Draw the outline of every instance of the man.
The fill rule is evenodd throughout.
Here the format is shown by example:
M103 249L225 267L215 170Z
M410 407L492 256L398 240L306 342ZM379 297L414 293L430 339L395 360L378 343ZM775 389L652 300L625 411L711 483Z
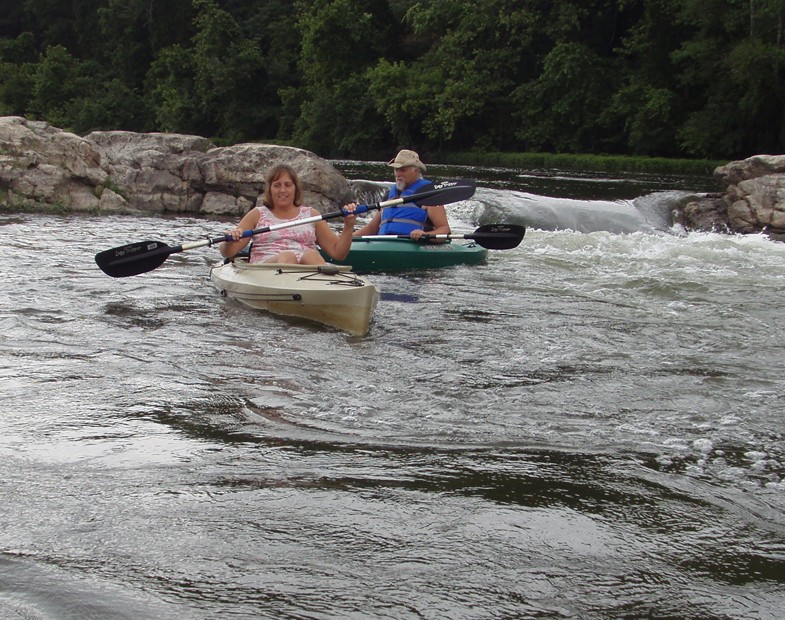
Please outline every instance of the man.
M450 234L451 230L447 218L446 211L443 205L424 207L420 207L411 202L393 207L387 207L375 213L370 222L355 232L353 236L378 235L409 235L413 240L417 240L424 234ZM395 183L388 191L385 200L403 197L416 193L431 183L421 175L427 168L415 151L403 149L387 164L394 169Z

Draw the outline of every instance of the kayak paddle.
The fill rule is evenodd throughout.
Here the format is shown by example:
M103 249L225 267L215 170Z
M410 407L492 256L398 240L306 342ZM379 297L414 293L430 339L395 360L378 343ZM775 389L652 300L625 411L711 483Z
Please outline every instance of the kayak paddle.
M234 240L229 234L175 246L171 246L159 241L144 241L125 245L100 252L95 255L95 261L102 271L111 277L127 277L149 272L163 264L170 255L199 247L210 246L217 243ZM369 205L360 205L355 208L354 214L360 214L370 211L407 203L414 203L420 206L431 206L447 204L469 199L474 195L476 184L473 180L463 180L446 181L430 185L423 191ZM244 231L241 238L249 237L285 228L346 216L349 212L338 210L325 214Z
M464 239L474 240L479 245L487 249L498 250L503 250L515 248L521 243L525 233L525 227L520 225L500 224L482 225L472 233L466 234L442 234L438 235L424 234L419 239L424 241L435 239L443 240ZM355 241L364 241L398 239L410 239L409 235L372 235L368 236L356 237Z

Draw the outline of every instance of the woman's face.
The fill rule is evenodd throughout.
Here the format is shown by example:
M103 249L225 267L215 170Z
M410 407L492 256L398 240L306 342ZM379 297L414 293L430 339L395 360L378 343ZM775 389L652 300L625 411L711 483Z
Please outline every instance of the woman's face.
M288 173L282 172L271 184L271 196L275 207L287 207L294 204L296 192L296 187L294 182Z

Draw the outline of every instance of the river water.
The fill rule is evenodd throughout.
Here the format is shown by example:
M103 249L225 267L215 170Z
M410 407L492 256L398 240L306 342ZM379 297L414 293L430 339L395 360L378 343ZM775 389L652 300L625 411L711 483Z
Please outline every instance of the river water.
M175 244L222 232L226 222L186 219L0 214L3 295L0 299L0 619L157 618L782 618L785 601L785 449L783 418L785 359L780 330L785 289L785 246L760 237L683 233L667 224L669 205L678 195L710 189L710 179L614 178L553 172L435 168L436 175L478 178L476 197L448 208L458 233L501 220L529 226L519 248L491 253L487 266L370 277L383 293L368 337L353 337L328 328L248 310L218 297L207 276L216 250L197 249L172 256L155 272L114 280L98 270L92 257L100 250L147 238ZM348 177L384 181L385 168L338 162Z

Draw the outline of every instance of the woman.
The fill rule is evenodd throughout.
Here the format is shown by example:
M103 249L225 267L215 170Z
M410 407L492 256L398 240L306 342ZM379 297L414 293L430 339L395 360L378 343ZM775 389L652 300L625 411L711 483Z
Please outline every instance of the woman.
M314 265L326 262L316 247L317 243L328 255L337 260L343 260L349 253L356 216L352 213L344 217L344 225L340 236L335 234L325 220L294 226L254 235L249 259L250 263L267 262ZM255 207L244 216L236 228L227 232L235 241L220 243L219 250L224 257L233 257L248 244L251 238L241 238L244 231L322 215L315 209L302 205L300 181L295 171L288 165L282 164L274 167L267 174L262 206ZM353 213L356 204L351 202L343 208Z

